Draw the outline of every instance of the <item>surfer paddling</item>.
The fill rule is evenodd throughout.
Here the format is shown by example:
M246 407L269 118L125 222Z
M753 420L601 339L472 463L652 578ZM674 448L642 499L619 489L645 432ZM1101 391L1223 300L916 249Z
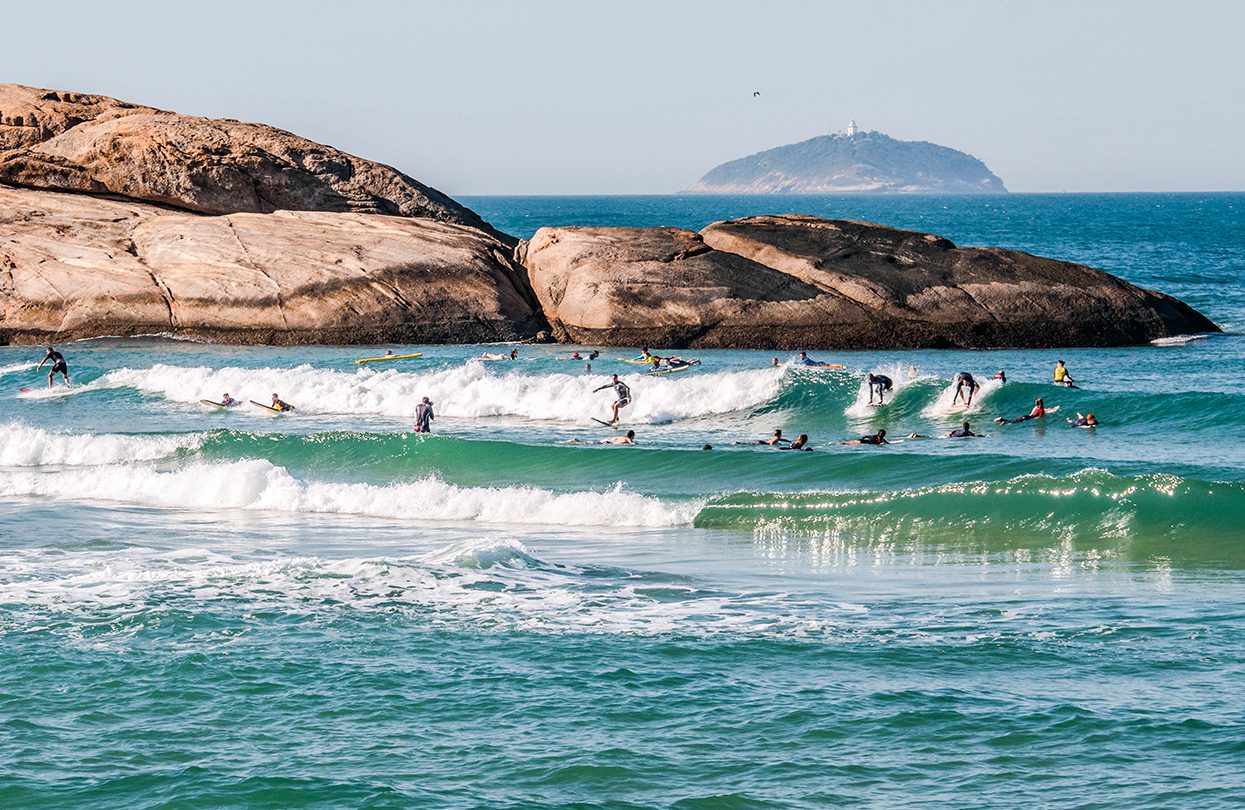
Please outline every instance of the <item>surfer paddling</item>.
M271 399L271 409L277 411L283 412L296 410L293 406L280 399L277 393L273 393Z
M41 370L45 363L51 362L51 367L48 376L48 388L53 387L54 376L59 373L63 377L65 385L69 386L69 379L67 375L67 365L63 355L51 346L46 347L46 354L37 367L37 371Z
M480 355L482 360L493 361L518 360L518 350L513 348L509 354L502 354L490 352L484 352Z
M233 399L227 391L222 397L219 404L226 408L230 408L239 406L242 404L239 400Z
M629 387L619 379L618 374L613 374L610 382L593 390L592 394L611 388L615 391L617 397L615 401L612 405L612 418L607 424L613 425L619 421L619 412L621 408L625 407L631 403L631 393Z
M965 421L960 428L951 431L947 434L947 438L984 438L984 435L973 432L969 422Z
M1000 424L1018 423L1031 420L1044 418L1047 411L1044 405L1043 399L1039 397L1035 401L1034 406L1030 413L1013 419L1007 419L1003 417L997 417L994 421Z
M952 402L953 407L964 395L964 389L967 388L967 397L964 401L965 408L971 407L972 400L974 395L980 387L980 384L976 381L971 373L965 372L958 372L954 380L955 388L955 393Z
M857 439L841 442L840 445L880 445L891 444L885 439L886 431L883 429L879 429L876 434L863 436Z

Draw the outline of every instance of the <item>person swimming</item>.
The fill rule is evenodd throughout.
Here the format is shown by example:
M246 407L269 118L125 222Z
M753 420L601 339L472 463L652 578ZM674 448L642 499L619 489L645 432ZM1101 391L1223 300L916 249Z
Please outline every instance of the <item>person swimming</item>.
M1039 397L1035 401L1034 406L1030 413L1013 419L1007 419L1003 417L997 417L994 421L1000 424L1018 423L1031 420L1044 418L1046 411L1043 399Z
M955 393L951 404L954 405L960 400L963 395L963 388L968 387L968 394L965 400L965 407L971 407L971 403L974 395L980 386L971 373L965 372L959 372L954 379L955 389Z
M612 404L612 418L609 424L616 424L619 420L619 413L620 409L630 404L632 400L629 387L624 383L620 381L617 374L613 374L610 382L593 390L593 393L612 388L615 392L617 397L616 401Z
M969 422L965 421L960 428L953 430L947 434L947 438L980 438L984 435L973 432Z
M878 445L891 444L885 438L887 432L883 429L879 429L876 434L872 435L861 436L860 438L848 441L840 442L839 445Z
M884 392L892 390L893 386L893 381L888 376L880 374L869 373L867 376L867 383L869 390L869 404L873 404L873 397L876 390L879 405L884 404Z

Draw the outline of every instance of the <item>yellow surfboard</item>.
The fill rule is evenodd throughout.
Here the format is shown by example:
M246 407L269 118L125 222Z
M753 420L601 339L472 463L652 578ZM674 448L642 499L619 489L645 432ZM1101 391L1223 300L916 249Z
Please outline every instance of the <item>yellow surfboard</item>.
M360 364L378 362L419 358L423 356L422 352L413 354L401 355L391 355L379 357L358 359L354 364Z

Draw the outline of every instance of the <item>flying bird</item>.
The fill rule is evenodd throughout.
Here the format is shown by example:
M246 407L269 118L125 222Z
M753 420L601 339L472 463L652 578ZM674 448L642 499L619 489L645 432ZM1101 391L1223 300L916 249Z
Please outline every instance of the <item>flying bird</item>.
M753 93L753 97L758 97L761 95L760 91L754 91Z

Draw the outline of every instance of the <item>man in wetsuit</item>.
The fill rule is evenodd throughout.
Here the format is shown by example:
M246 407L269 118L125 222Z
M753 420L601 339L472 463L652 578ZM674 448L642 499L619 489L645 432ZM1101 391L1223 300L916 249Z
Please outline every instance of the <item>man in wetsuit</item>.
M841 445L879 445L890 444L885 438L887 432L883 429L879 429L875 435L866 435L854 440L840 442Z
M48 388L52 387L55 374L60 373L62 376L66 385L69 385L69 380L67 374L67 365L63 356L60 352L56 351L54 347L50 346L47 348L45 356L38 365L37 370L41 370L45 363L51 362L52 364L48 377Z
M414 429L416 433L431 433L430 422L434 419L433 404L431 400L427 397L423 397L421 402L417 406L415 414L415 427Z
M975 381L971 373L965 372L958 372L954 380L955 387L955 394L953 398L952 405L956 404L963 395L963 388L968 387L968 393L965 403L965 407L971 407L971 403L974 395L981 385Z
M295 407L281 400L277 393L272 393L272 399L271 408L278 411L291 411L295 410Z
M869 387L869 404L873 404L873 397L876 390L878 397L878 405L884 404L884 392L892 390L893 386L893 381L889 377L885 375L869 373L867 377L867 383Z
M620 381L617 374L613 374L610 382L593 390L593 394L606 389L613 388L616 394L617 398L612 407L612 418L609 424L616 424L619 420L619 412L621 408L625 407L631 403L631 393L629 387L624 383Z
M978 434L972 431L969 422L965 421L961 427L952 431L947 434L947 438L980 438L985 436Z
M223 396L220 402L221 405L227 408L237 407L243 403L233 398L227 391Z
M1055 384L1071 388L1077 387L1074 380L1070 375L1063 360L1058 360L1055 368L1053 372L1053 380Z

